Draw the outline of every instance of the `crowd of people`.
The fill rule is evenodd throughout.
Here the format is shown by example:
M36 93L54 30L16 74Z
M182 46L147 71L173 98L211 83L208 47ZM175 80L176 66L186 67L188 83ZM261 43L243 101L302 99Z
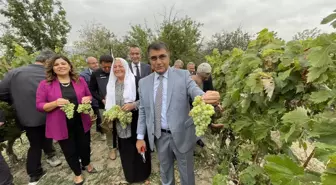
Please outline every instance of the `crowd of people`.
M157 153L160 165L160 173L162 185L175 185L174 168L174 161L177 161L182 185L195 185L194 164L194 152L196 145L204 146L202 139L196 137L194 124L189 115L191 103L196 96L201 96L204 102L219 107L219 93L212 87L211 66L207 63L203 63L198 66L191 62L187 64L187 70L183 70L184 63L179 59L170 68L170 51L164 42L154 42L148 46L148 53L150 64L142 63L140 47L133 45L129 47L129 62L122 58L114 58L110 55L103 55L98 60L91 56L86 59L88 68L78 74L74 68L72 62L65 56L57 55L49 50L41 51L34 64L14 69L8 72L0 84L0 100L10 102L16 111L19 124L23 126L30 144L27 156L26 170L30 178L29 185L36 185L42 177L46 174L41 165L42 149L46 155L46 161L53 167L61 165L62 161L56 156L53 144L53 140L58 143L68 165L74 174L74 184L79 185L84 184L85 180L82 174L83 169L89 173L99 173L91 162L91 120L90 115L76 112L70 120L60 108L69 103L75 104L75 111L79 104L90 103L96 116L96 130L99 134L101 140L105 140L109 149L108 154L110 160L116 160L119 153L125 180L130 183L142 182L149 183L149 177L152 171L151 157L153 150ZM115 105L119 105L123 111L132 112L132 122L123 128L118 120L113 121L113 126L110 131L104 133L102 128L103 112L109 109ZM0 185L12 184L13 178L8 167L1 155L0 157ZM5 124L4 116L0 114L0 126Z

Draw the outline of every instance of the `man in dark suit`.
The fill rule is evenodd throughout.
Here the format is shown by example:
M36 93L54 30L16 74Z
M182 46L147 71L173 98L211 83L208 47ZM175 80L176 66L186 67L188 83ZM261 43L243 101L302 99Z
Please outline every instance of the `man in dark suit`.
M145 77L150 74L151 74L152 70L150 65L143 62L141 62L141 50L138 46L134 45L131 45L129 49L129 56L131 60L131 61L129 64L129 66L132 72L135 76L136 78L137 86L138 88L138 82L141 78Z

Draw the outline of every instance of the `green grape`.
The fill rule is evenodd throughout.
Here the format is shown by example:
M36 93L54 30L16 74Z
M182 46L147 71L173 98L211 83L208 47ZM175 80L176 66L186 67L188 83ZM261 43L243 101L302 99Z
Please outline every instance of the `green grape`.
M193 107L189 114L193 119L194 123L196 127L196 134L197 136L201 136L205 134L205 130L206 131L208 126L211 122L211 117L214 115L215 111L213 106L208 104L204 103L201 96L196 96L192 104L193 106Z
M85 104L79 104L77 111L79 113L90 114L91 108L92 110L91 104L87 103Z
M125 129L129 123L130 124L132 121L132 113L130 112L123 111L120 106L116 105L110 109L106 111L103 113L104 119L109 122L116 120L118 120L121 126Z
M61 106L61 110L65 112L66 116L68 119L72 119L73 118L75 105L73 103L69 103L67 104L62 107Z

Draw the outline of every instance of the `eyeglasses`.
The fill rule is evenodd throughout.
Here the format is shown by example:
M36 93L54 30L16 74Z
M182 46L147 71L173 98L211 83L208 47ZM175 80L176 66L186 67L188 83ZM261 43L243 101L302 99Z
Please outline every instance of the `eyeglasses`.
M158 59L163 60L168 56L166 54L162 54L158 56L151 56L150 59L152 61L157 61Z

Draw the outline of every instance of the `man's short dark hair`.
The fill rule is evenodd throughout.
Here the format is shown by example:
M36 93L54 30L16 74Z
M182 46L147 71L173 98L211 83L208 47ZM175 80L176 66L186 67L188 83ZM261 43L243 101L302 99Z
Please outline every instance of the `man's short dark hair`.
M34 61L44 63L49 59L56 55L55 52L50 49L43 49L36 58L36 60Z
M100 63L104 62L107 63L113 63L113 57L110 55L102 55L99 60Z
M168 53L169 51L169 50L167 46L164 42L158 41L159 42L155 42L149 45L147 49L147 53L149 54L150 50L158 50L165 49Z

